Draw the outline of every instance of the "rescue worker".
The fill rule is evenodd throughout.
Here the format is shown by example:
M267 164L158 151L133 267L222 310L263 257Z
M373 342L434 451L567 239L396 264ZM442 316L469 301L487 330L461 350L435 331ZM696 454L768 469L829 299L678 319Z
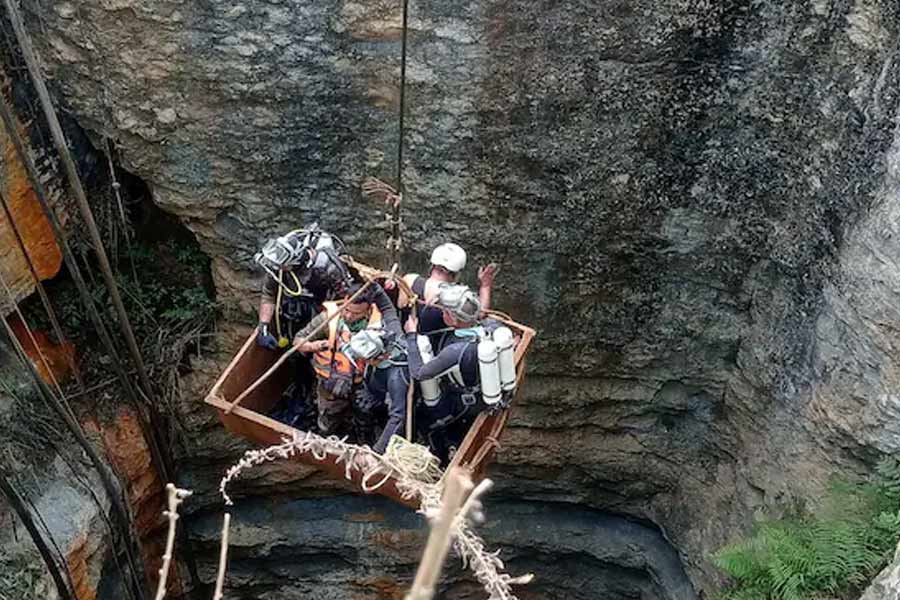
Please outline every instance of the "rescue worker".
M320 230L316 223L306 229L295 231L268 241L254 258L269 275L264 281L258 317L257 343L265 348L274 349L286 346L289 340L317 314L322 311L323 302L344 296L348 288L356 281L340 255L344 253L343 245L337 238ZM384 326L398 336L402 335L401 326L396 310L382 287L376 283L370 287L371 297L383 315Z
M343 308L340 315L331 320L328 325L307 341L302 340L339 310L339 302L324 302L324 309L296 334L294 344L299 352L312 355L312 365L317 379L316 398L318 413L318 430L323 435L347 435L354 429L355 437L374 437L374 435L360 435L361 424L366 423L366 418L353 420L361 404L366 400L363 382L365 365L364 361L347 352L354 333L380 325L382 318L380 310L373 302L370 288ZM348 296L360 289L361 284L354 284L347 289Z
M340 257L346 251L339 238L323 231L315 223L305 229L296 230L267 242L254 259L268 274L263 284L256 341L258 345L273 350L286 346L298 331L323 310L323 302L341 297L354 281L353 275ZM307 427L316 419L313 399L315 376L308 361L299 356L290 361L295 377L289 393L280 400L271 416L292 425L304 423ZM368 289L383 315L386 327L401 336L401 324L391 300L379 285L374 284Z
M437 296L441 286L457 283L460 273L466 267L467 255L463 248L454 243L445 243L436 247L431 254L430 262L431 266L428 279L416 274L407 274L404 279L411 289L425 304L421 306L418 318L419 322L419 333L430 336L434 332L445 329L449 326L442 317L441 310L432 305ZM483 311L490 308L493 284L498 268L496 264L491 263L478 269L479 291L479 300Z
M486 408L480 394L479 362L477 347L484 328L489 331L498 325L495 321L477 322L483 310L479 298L467 286L455 284L441 287L434 303L444 321L453 330L439 352L426 364L423 360L417 341L417 336L420 326L415 317L410 316L405 325L410 377L415 381L439 380L441 389L440 399L431 407L423 405L418 417L420 430L427 439L433 453L445 464L450 460L452 453L460 444L476 415Z
M349 353L367 363L365 374L365 400L360 403L360 417L365 419L370 423L376 423L386 407L387 417L386 423L377 440L372 446L373 450L380 454L384 453L392 435L403 435L407 412L407 398L410 384L406 348L385 331L368 328L355 334L350 343Z

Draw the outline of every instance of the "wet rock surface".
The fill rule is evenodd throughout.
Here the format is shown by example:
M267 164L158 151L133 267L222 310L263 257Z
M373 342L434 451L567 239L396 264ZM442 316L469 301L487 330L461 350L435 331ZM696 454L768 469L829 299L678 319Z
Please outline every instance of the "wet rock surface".
M881 453L898 451L900 271L897 135L899 8L886 0L817 0L803 4L744 0L721 2L504 2L411 2L406 152L405 267L415 271L434 242L452 238L470 250L472 264L492 258L504 265L495 304L541 330L526 387L494 471L503 495L607 510L656 523L678 551L695 586L708 592L718 580L707 555L748 528L755 518L818 492L831 474L863 472ZM157 202L187 223L211 257L219 299L244 309L251 323L256 285L249 259L262 239L278 230L315 220L340 234L360 258L385 263L381 211L358 193L364 175L390 176L396 167L399 42L399 6L382 2L183 2L155 0L40 1L24 8L58 99L86 129L115 138L126 167L147 181ZM185 419L208 419L203 455L186 464L186 480L215 482L217 469L241 450L197 405L185 405ZM261 490L315 488L322 480L306 473L259 485Z
M248 598L299 598L322 594L327 585L327 597L394 597L408 589L427 535L421 517L380 498L334 497L278 501L256 496L237 503L233 513L229 578L231 593ZM520 589L524 598L633 598L687 600L697 598L675 552L656 530L624 519L564 505L522 502L496 498L486 506L491 522L482 530L489 545L500 549L510 573L537 572L537 581ZM219 542L221 518L217 513L192 516L192 535L207 553L214 554ZM469 597L480 586L451 559L441 590L442 597ZM201 576L208 581L215 580L214 564Z

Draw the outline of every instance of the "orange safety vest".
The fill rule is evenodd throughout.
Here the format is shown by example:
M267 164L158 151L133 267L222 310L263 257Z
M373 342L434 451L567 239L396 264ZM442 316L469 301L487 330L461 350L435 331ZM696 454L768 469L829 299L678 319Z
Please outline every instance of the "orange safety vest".
M352 336L350 329L344 322L342 315L329 321L328 349L314 353L313 359L313 367L318 377L324 380L330 378L333 374L352 379L354 383L362 383L365 366L364 361L358 360L355 365L343 352L336 351L338 346L349 342ZM381 314L377 307L372 305L368 319L368 327L381 323ZM338 302L324 302L327 317L332 317L338 310L339 306ZM336 343L340 328L340 344Z

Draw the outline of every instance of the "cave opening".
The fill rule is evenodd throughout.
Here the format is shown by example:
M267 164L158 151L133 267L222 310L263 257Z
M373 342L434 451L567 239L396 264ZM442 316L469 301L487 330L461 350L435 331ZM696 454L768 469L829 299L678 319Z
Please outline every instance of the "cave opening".
M112 179L104 156L85 177L95 218L132 326L149 369L155 372L175 364L183 375L190 367L190 357L196 354L203 337L210 332L216 316L215 295L209 259L202 251L194 235L179 221L154 204L150 189L140 177L118 168ZM110 357L95 334L68 268L63 264L56 275L43 283L66 339L78 357L77 363L87 385L98 385L111 379ZM99 271L98 262L80 220L73 219L69 242L96 305L109 326L120 357L127 357L108 294ZM62 341L55 338L49 316L37 294L33 294L20 304L29 328L48 338L48 346L60 345ZM173 354L167 346L178 346L182 351Z

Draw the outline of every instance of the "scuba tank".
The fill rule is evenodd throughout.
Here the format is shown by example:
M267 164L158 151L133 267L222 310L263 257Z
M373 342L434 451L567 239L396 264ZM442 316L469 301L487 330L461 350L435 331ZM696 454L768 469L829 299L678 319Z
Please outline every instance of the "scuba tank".
M438 404L441 395L439 381L435 379L424 380L419 382L421 387L424 404L429 407L433 407ZM417 335L417 343L423 364L428 364L434 357L431 343L428 337L424 335Z
M502 396L500 370L497 345L492 341L488 339L480 341L477 348L479 364L479 372L481 388L484 403L490 407L495 405L500 401Z
M497 348L499 355L499 371L501 387L504 392L512 392L516 386L516 375L514 359L513 340L513 335L509 328L505 327L499 327L494 331L492 336Z

